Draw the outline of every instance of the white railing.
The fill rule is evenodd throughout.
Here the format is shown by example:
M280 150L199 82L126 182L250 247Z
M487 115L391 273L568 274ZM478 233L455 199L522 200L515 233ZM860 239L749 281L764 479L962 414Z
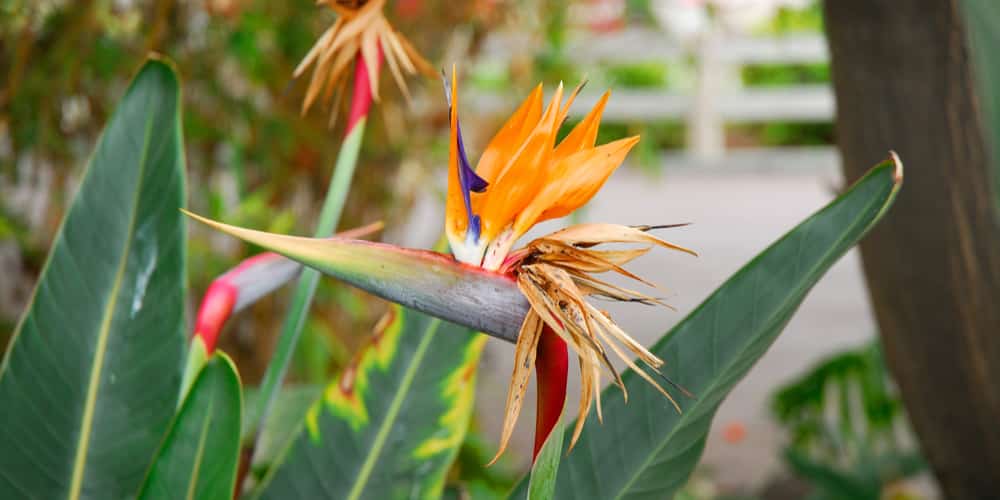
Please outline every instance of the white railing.
M683 90L616 90L605 111L606 120L629 121L680 120L687 124L687 156L702 159L717 159L725 155L725 127L726 123L807 122L833 121L835 105L831 88L827 85L809 85L756 88L743 86L739 77L741 66L753 64L777 64L820 63L828 60L826 44L820 35L800 35L770 38L709 34L691 47L682 47L657 31L644 29L628 29L614 34L593 36L570 43L565 52L585 70L589 67L656 61L679 63L693 56L697 74L692 88ZM515 54L532 50L531 39L498 35L486 41L481 53L481 60L500 63ZM475 95L477 109L486 112L499 112L513 105L513 96L494 94ZM583 114L598 97L594 90L581 96L573 110Z

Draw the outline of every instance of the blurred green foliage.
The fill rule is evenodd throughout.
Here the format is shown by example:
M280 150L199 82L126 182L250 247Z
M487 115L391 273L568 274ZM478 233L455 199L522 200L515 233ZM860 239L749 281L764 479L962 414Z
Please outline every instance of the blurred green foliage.
M486 466L496 453L497 449L495 441L482 435L475 422L473 422L453 464L449 475L450 483L446 488L443 499L452 499L470 498L478 500L497 500L506 499L516 484L521 478L523 472L512 467L509 453L501 457L497 464Z
M47 197L40 227L29 227L26 207L0 206L0 239L17 238L30 277L37 272L86 157L129 79L150 51L163 53L176 62L184 87L184 131L191 209L225 221L271 231L303 234L310 231L325 191L342 132L328 127L326 110L315 110L303 117L299 108L305 85L290 75L320 33L335 19L334 13L310 0L205 0L185 3L168 0L128 0L34 1L4 0L0 5L0 105L0 188L26 184L34 171L51 171L54 179L37 195ZM395 86L386 84L372 120L342 228L380 220L402 219L417 185L391 182L403 158L442 158L446 150L434 147L442 122L411 114ZM387 15L432 61L437 59L457 26L471 26L474 36L488 24L474 5L455 6L443 0L391 1ZM256 250L192 226L189 265L193 302L211 280ZM230 328L242 332L223 336L246 378L254 381L256 360L264 363L279 314L264 314L281 301L280 297L251 321L236 321ZM338 335L365 335L379 311L342 312L334 301L318 307L314 317ZM426 88L432 98L440 96L434 79L411 82L416 89ZM2 318L0 324L12 323L14 318ZM327 368L337 367L333 355ZM338 287L324 282L322 289Z
M783 33L804 32L824 32L824 26L822 10L822 5L820 1L814 1L804 9L780 8L776 16L760 28L761 33L779 34Z
M814 485L814 499L880 499L890 485L924 471L926 465L920 454L904 437L907 431L902 402L890 383L889 375L878 343L835 355L821 362L802 377L780 388L772 398L772 410L792 440L784 455L786 463L793 472Z
M833 144L835 139L833 123L797 123L771 122L773 123L736 125L732 127L733 132L749 138L762 146L769 147L800 145L826 145ZM741 74L743 85L750 87L775 87L801 85L828 85L831 77L828 63L817 63L815 64L761 64L744 66Z
M626 65L616 66L608 68L605 76L610 86L624 88L662 88L668 85L668 71L667 66L661 63L649 62Z
M816 63L814 64L765 64L747 65L742 68L742 80L744 85L753 86L778 86L818 84L829 84L831 76L828 63Z

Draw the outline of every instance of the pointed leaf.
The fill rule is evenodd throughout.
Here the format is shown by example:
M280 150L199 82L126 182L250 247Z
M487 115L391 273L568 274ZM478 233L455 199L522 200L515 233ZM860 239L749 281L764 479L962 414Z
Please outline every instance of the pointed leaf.
M170 426L163 443L156 455L138 496L140 500L209 499L227 500L232 497L240 449L242 399L240 382L236 368L228 357L221 352L214 355L200 372L182 406Z
M178 211L185 199L178 82L171 68L162 61L149 61L139 72L105 129L49 255L28 310L22 318L0 370L0 406L3 410L0 441L0 498L125 498L136 493L148 464L176 407L184 342L184 318L186 223Z
M528 490L528 500L546 500L554 497L558 470L563 448L564 426L558 423L550 433L536 459L531 469Z
M712 419L720 403L774 341L811 288L827 270L873 226L892 203L902 181L902 166L894 154L834 201L795 228L742 268L650 350L665 361L664 373L695 394L697 399L685 401L683 414L677 414L665 398L630 370L623 377L630 397L626 405L619 390L613 387L603 391L603 426L592 413L574 450L561 461L555 498L650 499L672 498L677 489L684 485L700 457ZM522 481L514 497L522 498L528 482Z
M390 321L383 322L371 342L330 386L308 412L294 438L264 480L257 497L267 499L308 498L436 498L442 494L446 474L465 435L473 404L476 368L480 354L487 338L462 328L398 306L392 306Z
M455 323L513 342L528 310L528 303L512 279L475 267L459 263L447 256L436 252L403 248L381 243L335 238L325 239L307 238L274 234L231 226L188 213L191 217L214 228L297 261L383 298Z

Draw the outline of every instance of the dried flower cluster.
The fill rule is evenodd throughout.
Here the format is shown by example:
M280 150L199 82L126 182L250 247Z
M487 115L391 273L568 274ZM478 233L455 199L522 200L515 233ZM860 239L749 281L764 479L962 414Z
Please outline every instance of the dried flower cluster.
M312 66L313 71L302 107L303 114L320 98L331 108L331 126L336 119L340 104L343 100L348 79L344 78L353 61L360 55L370 76L371 95L376 101L380 98L378 94L380 58L384 58L397 84L405 96L409 99L409 91L404 75L411 76L421 72L431 76L435 73L432 67L417 51L406 38L393 28L383 14L386 0L322 0L318 3L328 6L338 14L336 21L320 37L295 70L294 77L299 78Z
M646 231L659 228L650 226L634 227L610 224L582 224L569 227L532 241L525 247L512 253L500 271L516 276L519 287L532 307L521 328L516 348L514 367L507 398L500 452L506 447L520 411L534 362L537 345L543 330L546 326L562 338L578 357L581 376L581 389L577 421L569 447L576 443L595 398L598 418L602 419L600 396L602 373L606 371L628 398L627 391L608 354L608 350L668 398L679 412L679 406L667 391L631 359L629 353L637 357L646 367L669 383L657 370L664 363L620 328L607 313L598 309L587 301L587 297L599 297L613 300L671 307L658 298L599 279L594 274L613 272L650 286L656 286L621 267L646 253L655 245L696 255L693 251L670 243L651 235ZM609 243L627 243L643 245L637 248L617 250L598 250L593 247Z

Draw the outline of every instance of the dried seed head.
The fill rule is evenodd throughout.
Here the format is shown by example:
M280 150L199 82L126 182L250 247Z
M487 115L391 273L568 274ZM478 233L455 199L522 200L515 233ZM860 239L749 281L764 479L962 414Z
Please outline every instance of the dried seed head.
M421 72L431 76L435 74L433 68L414 48L409 41L391 26L382 13L387 0L324 0L323 4L337 12L338 16L334 24L323 33L295 70L293 76L298 78L312 67L312 76L308 85L302 107L303 114L320 99L331 108L331 127L335 121L341 102L345 98L348 70L353 62L360 57L368 70L371 94L374 100L379 101L378 91L380 58L383 57L393 77L403 94L409 100L409 91L404 76L411 76Z
M522 325L516 348L514 368L508 395L499 455L505 449L523 402L524 392L532 369L539 336L546 326L562 338L577 355L581 372L581 389L577 423L570 444L571 449L578 439L590 408L596 398L598 415L602 420L600 400L601 375L605 372L621 388L627 401L627 392L619 374L610 360L609 351L664 395L679 413L680 407L672 397L646 370L653 373L675 386L658 371L664 362L620 328L607 314L587 302L587 297L596 296L619 301L670 306L655 297L610 283L595 277L594 273L613 272L651 286L656 286L621 267L647 252L655 245L696 255L693 251L669 243L647 233L651 227L634 227L606 224L583 224L570 227L530 242L526 248L513 252L501 271L516 276L519 287L532 307ZM594 247L606 243L630 243L643 245L639 248L619 250L599 250Z

